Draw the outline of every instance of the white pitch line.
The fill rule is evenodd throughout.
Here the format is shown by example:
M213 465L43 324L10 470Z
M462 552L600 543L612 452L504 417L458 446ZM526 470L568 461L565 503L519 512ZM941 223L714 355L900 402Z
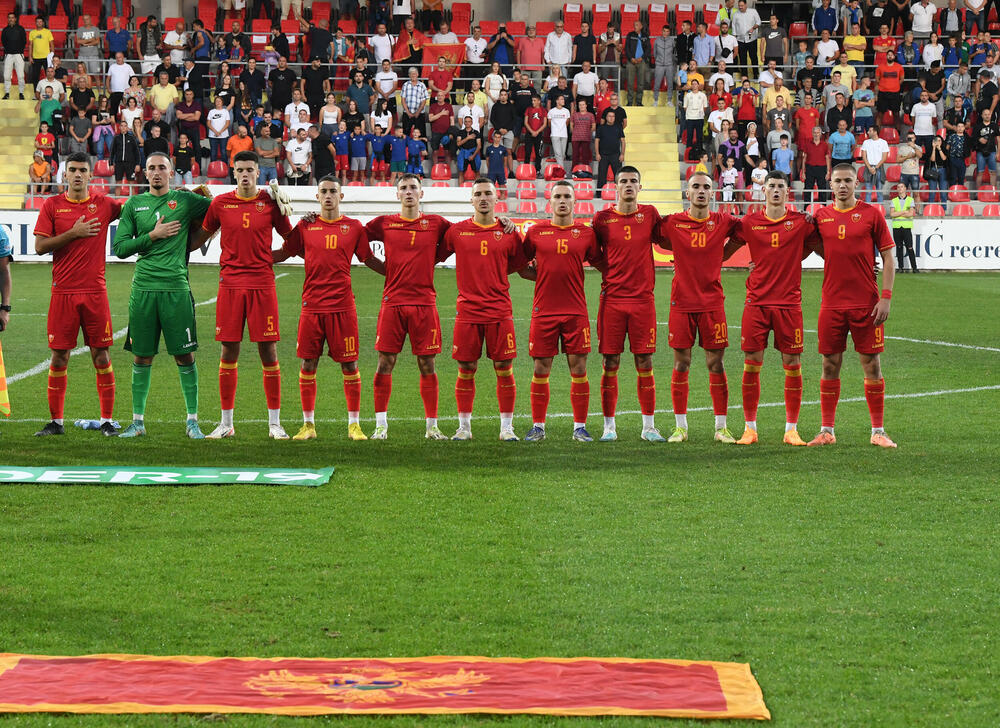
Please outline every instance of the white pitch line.
M987 385L971 388L928 391L930 392L889 394L885 395L885 399L901 399L920 398L989 391L1000 390L1000 385ZM424 417L388 417L390 422L424 422ZM10 423L24 423L47 422L44 418L7 419ZM316 418L315 422L336 424L345 422L345 418ZM251 419L235 419L239 424L253 424L266 423L267 419ZM864 397L840 398L839 403L850 403L865 402ZM758 404L759 408L784 407L784 401ZM572 413L548 413L546 418L572 418ZM640 410L618 410L616 416L641 414ZM688 408L688 412L706 412L713 411L711 407ZM176 423L180 420L146 419L147 422L162 423ZM801 406L815 406L820 404L820 400L809 400L801 402ZM528 413L517 413L513 416L518 419L527 419L532 416ZM729 410L742 410L742 404L730 404ZM655 414L672 414L673 410L657 409ZM588 413L588 417L602 417L602 411ZM487 415L476 419L480 422L496 418ZM366 422L374 422L374 418L360 418ZM440 420L450 420L450 417L444 417Z
M27 370L10 375L7 380L8 385L41 373L47 371L50 365L50 360L46 360L39 363ZM70 357L85 353L89 351L89 347L85 345L71 350ZM128 327L117 330L112 334L115 341L127 333ZM209 305L217 301L217 297L213 297L204 301L196 303L195 307ZM289 275L287 273L282 273L275 276L276 279Z

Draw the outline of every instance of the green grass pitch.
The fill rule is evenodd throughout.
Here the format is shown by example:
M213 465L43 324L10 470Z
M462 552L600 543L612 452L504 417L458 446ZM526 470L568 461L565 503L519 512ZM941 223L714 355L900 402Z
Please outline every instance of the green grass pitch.
M267 441L260 367L254 346L244 345L237 399L237 438L228 442L190 442L183 437L183 407L174 363L164 354L157 359L147 413L149 437L120 442L71 427L72 419L98 413L93 369L85 353L70 360L66 437L32 438L47 417L45 372L11 383L12 419L0 427L3 465L337 466L332 482L320 488L241 486L164 487L0 486L0 650L72 655L97 652L274 656L417 656L431 654L537 656L621 656L749 661L778 726L995 726L1000 724L1000 605L997 413L1000 407L1000 336L996 316L999 275L954 273L899 277L888 327L886 431L901 444L893 453L872 448L858 359L848 352L837 424L838 446L819 450L781 446L783 407L765 406L759 415L761 445L747 450L713 443L706 371L697 357L691 376L691 442L673 447L640 443L634 369L623 359L618 443L573 443L568 416L553 417L544 444L498 443L493 372L480 370L473 443L425 442L415 360L403 353L394 378L388 442L348 443L340 372L328 359L319 366L318 441L304 443ZM3 342L8 377L44 362L49 267L14 263L14 312ZM223 722L238 726L649 725L651 720L467 716L307 719L231 715ZM284 423L294 433L300 418L294 346L302 268L283 266L280 280ZM374 327L382 279L358 268L355 285L361 319L362 416L370 433ZM35 716L0 716L0 726L195 726L206 720L198 716ZM202 305L199 314L202 423L207 432L219 417L213 305ZM522 355L517 361L519 435L528 429L530 283L513 278L512 292ZM732 346L728 352L732 430L742 429L738 334L744 272L725 273ZM818 428L819 359L813 333L807 335L801 432L808 440ZM114 327L125 327L131 265L107 268ZM656 364L660 429L672 427L665 325ZM130 360L118 341L112 355L118 382L117 418L130 419ZM440 356L442 430L455 429L454 363ZM762 403L781 403L783 377L777 352L768 351L762 375ZM437 277L447 353L455 299L454 273L442 269ZM553 370L551 412L569 413L569 376L563 360ZM196 302L215 297L216 269L196 266L191 275ZM804 276L806 329L815 329L821 275ZM590 360L592 433L599 434L600 357ZM665 322L670 275L657 276L658 311ZM598 277L587 275L591 316L596 314Z

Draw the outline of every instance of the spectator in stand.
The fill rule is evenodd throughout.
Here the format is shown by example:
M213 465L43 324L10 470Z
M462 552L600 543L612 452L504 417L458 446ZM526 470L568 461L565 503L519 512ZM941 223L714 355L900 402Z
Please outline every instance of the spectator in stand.
M963 101L969 97L972 89L972 78L968 71L968 65L965 61L961 61L958 66L957 70L947 77L946 88L947 104L952 105L955 97L962 97Z
M592 65L597 59L598 38L592 33L590 23L586 22L581 22L581 32L573 38L573 48L572 63L575 69L579 69L582 65L584 61L589 61Z
M921 0L910 7L910 19L913 35L920 40L928 39L931 35L938 8L927 0Z
M312 165L312 144L308 137L308 128L299 128L293 137L285 144L286 165L286 175L287 183L298 186L308 185L310 181ZM360 175L364 176L364 166L362 166Z
M919 189L920 173L920 165L924 154L922 148L917 145L915 135L912 130L907 133L905 140L898 145L897 152L897 160L900 164L901 172L901 180L909 189L914 190Z
M443 21L438 24L438 32L434 33L430 42L435 45L450 44L457 44L459 41L458 37L455 33L451 31L448 22Z
M905 31L903 42L897 49L897 60L904 68L904 80L914 83L917 79L920 67L922 67L922 50L920 44L916 42L912 31Z
M709 108L716 109L718 101L722 100L726 107L731 107L733 100L732 94L729 93L723 79L716 78L712 84L713 88L712 93L708 96Z
M565 32L563 20L558 20L555 24L554 30L547 35L543 57L546 64L557 64L563 67L567 67L572 63L573 45L573 39L571 35Z
M541 148L544 137L544 132L548 124L547 111L540 105L540 97L532 96L531 101L531 106L525 114L523 143L525 147L524 160L526 164L531 163L532 153L535 159L536 176L541 176L541 165L542 161ZM459 174L463 170L459 169Z
M810 192L816 189L812 196L812 203L826 204L827 196L826 192L831 174L831 146L823 137L822 129L818 126L813 126L810 137L799 144L799 152L801 156L804 173L804 192Z
M494 133L498 132L504 145L508 150L513 148L516 111L514 104L510 101L508 90L502 89L497 104L494 104L490 112L490 126Z
M162 59L161 63L157 65L152 74L154 81L159 78L160 72L166 72L168 75L168 80L171 85L176 84L177 80L180 76L181 70L178 66L174 65L169 54L165 54Z
M475 103L475 96L473 92L466 93L466 103L458 110L457 117L461 128L464 128L464 119L468 117L473 119L473 128L477 131L481 131L485 115L483 110L479 105Z
M804 39L798 39L798 50L792 54L792 74L797 78L799 72L805 67L806 59L811 57L811 53L809 49L808 42Z
M924 176L930 190L929 201L941 205L947 210L947 193L948 183L947 176L950 165L950 160L944 148L942 137L935 136L929 149L925 151L923 160Z
M52 171L50 163L46 161L41 151L34 152L33 162L29 166L29 178L30 182L29 189L30 194L47 194L51 191Z
M998 99L1000 95L997 84L987 69L981 69L979 73L979 80L974 90L975 96L975 109L978 114L982 114L988 110L992 114L996 109Z
M910 264L910 270L913 274L917 272L912 233L913 223L916 211L915 200L911 195L906 184L901 181L896 186L897 194L891 201L890 215L892 228L893 238L896 245L897 265L897 272L902 273L906 272L904 260L908 257Z
M563 97L566 104L567 109L570 108L573 101L573 96L572 92L568 86L566 76L560 76L555 86L550 88L545 97L545 104L546 108L552 108L555 104L555 100L560 97Z
M480 167L480 151L482 140L480 132L473 127L471 117L467 116L462 121L462 128L457 138L457 172L461 177L470 166L478 175ZM536 159L536 169L540 168L541 159Z
M851 108L847 103L845 95L838 92L836 96L836 101L833 107L829 108L826 115L826 130L831 131L839 128L839 121L845 121L848 130L854 128L854 123L853 112Z
M965 122L959 122L955 130L947 135L944 146L950 159L949 176L949 186L964 185L967 171L966 158L973 152L972 140L967 132Z
M877 67L876 74L877 84L876 107L880 115L890 111L894 115L900 112L901 96L900 91L903 78L903 67L896 60L895 54L889 53L885 58L884 62Z
M649 35L645 31L641 22L637 20L633 25L633 29L626 37L624 49L624 81L629 105L642 106L643 93L649 84L650 69L649 62L652 51Z
M571 128L572 152L572 166L583 165L591 166L593 160L592 149L592 142L597 124L594 114L588 110L585 100L578 100L577 105L577 110L572 114L570 122Z
M863 72L865 61L865 54L867 51L867 40L861 33L861 26L857 21L851 24L851 32L843 38L843 49L847 56L846 60L849 65L854 68L856 77Z
M69 130L68 151L70 154L77 152L89 154L89 141L91 137L93 125L91 119L87 114L87 110L83 108L79 108L76 112L76 116L72 117L69 122Z
M565 168L566 155L569 138L569 123L571 115L570 109L566 107L566 96L557 96L553 107L548 110L547 119L550 132L550 139L553 155L560 166Z
M923 47L921 56L925 69L928 71L936 60L940 64L943 60L945 50L945 46L939 42L939 37L937 33L932 32L928 41Z
M971 108L965 103L965 99L961 96L956 96L953 101L953 105L945 113L943 119L943 126L948 132L952 132L956 131L958 122L964 122L968 130L971 126Z
M94 128L92 135L96 155L100 160L110 157L112 141L115 133L114 118L110 110L107 97L101 96L98 100L98 105L96 113L93 118Z
M188 43L188 35L185 30L185 24L183 20L177 20L174 28L166 32L162 40L163 49L169 53L173 65L180 67L183 61Z
M777 67L776 62L772 60L767 63L767 67L761 72L758 78L758 84L760 87L762 93L773 86L775 79L783 75L782 71L778 70Z
M594 113L596 118L601 119L604 111L610 106L610 98L613 92L610 90L608 80L601 78L598 82L597 92L594 99Z
M381 126L384 131L389 132L394 126L394 114L389 108L387 99L379 99L369 117L369 123L367 128L374 130L376 126Z
M598 162L598 170L597 183L602 186L608 178L608 169L612 171L612 179L616 178L619 171L624 161L625 153L625 138L623 130L618 124L614 111L609 109L604 123L598 126L595 132L596 140L596 155Z
M74 76L73 87L69 95L70 114L74 116L77 109L82 108L88 111L93 109L96 105L96 100L93 92L87 82L87 75L79 75Z
M161 29L155 15L150 15L138 28L135 38L135 47L136 57L141 60L141 74L151 74L161 61L160 54L162 43Z
M298 112L298 118L288 126L292 137L296 134L299 129L304 129L308 130L310 123L310 116L307 110L303 109Z
M793 105L793 98L791 92L785 87L781 76L776 76L774 85L765 91L763 97L763 101L765 112L768 113L780 104L785 108L791 109Z
M311 143L311 149L313 156L313 175L316 180L335 173L335 159L336 153L335 148L329 136L322 133L319 127L315 125L311 125L308 130L308 136ZM376 144L373 139L373 149ZM376 135L380 132L377 128Z
M133 128L133 123L135 119L143 120L144 110L138 106L134 97L130 97L125 100L125 105L120 112L120 118L127 123L129 128Z
M708 117L708 124L714 140L719 138L722 133L722 126L724 121L728 121L732 125L734 120L731 106L727 106L723 97L716 100L716 105ZM721 137L727 139L728 133Z
M776 13L772 12L769 17L769 26L761 33L761 55L765 63L773 61L780 66L787 65L789 60L789 44L787 31L779 25L779 20Z
M765 129L770 130L774 128L776 121L780 120L787 131L791 134L793 117L791 108L784 103L784 97L778 96L776 106L766 113L765 120Z
M750 122L747 127L745 137L743 138L746 148L744 158L746 162L745 168L751 170L757 166L759 161L763 161L766 165L767 161L766 157L762 157L760 153L759 139L757 135L757 122Z
M598 74L601 79L608 80L617 78L617 69L621 60L622 44L621 37L614 25L609 23L605 31L598 39L598 63L599 69ZM689 24L685 27L689 29Z
M972 136L972 141L976 154L976 176L975 181L977 189L982 172L989 169L990 184L995 188L997 184L997 161L998 141L1000 141L1000 130L990 110L984 110L975 125Z
M791 165L794 158L794 153L789 147L789 138L787 134L780 137L778 148L772 150L771 154L772 166L774 170L780 171L791 177Z
M498 61L493 61L490 67L490 71L483 80L483 89L488 99L486 111L488 112L499 99L500 91L508 87L508 82L501 65Z
M806 96L804 105L795 110L792 116L794 122L795 132L795 140L796 146L801 148L804 142L812 138L813 129L819 128L822 132L822 127L820 124L820 111L813 106L811 96Z
M706 82L704 76L699 72L696 60L692 59L689 63L686 71L681 71L678 75L685 91L690 91L692 82L697 80L703 91L706 87Z
M231 26L231 31L224 36L224 45L228 52L230 58L240 59L249 57L251 53L251 41L250 36L243 32L240 20L233 20Z
M355 71L352 84L348 88L344 97L350 102L354 102L357 108L357 112L364 116L368 115L372 103L376 95L376 93L371 84L365 82L364 75L359 72Z
M407 140L407 158L406 173L414 174L422 179L424 175L424 169L423 164L428 155L427 145L425 140L421 138L419 127L414 127L411 132L411 136ZM478 162L476 166L478 172Z
M469 78L483 77L487 56L488 40L481 36L481 28L477 24L473 28L473 35L465 40L465 63L462 69L463 75L467 74ZM466 82L465 89L469 88L470 83Z
M836 41L832 39L831 32L827 30L823 30L820 35L820 39L815 42L813 52L816 59L816 65L822 69L830 69L839 57L840 49Z
M687 145L700 155L702 151L705 116L708 100L704 93L700 89L700 84L696 80L691 82L691 91L685 94L683 104L684 112L684 127L687 133Z
M0 35L0 44L3 48L4 58L4 100L9 99L12 79L12 73L16 71L19 89L19 99L24 100L25 75L24 52L27 45L27 36L22 26L17 23L17 15L11 11L8 15L8 22Z
M122 27L122 19L118 16L114 16L111 21L111 28L106 31L105 38L107 51L109 59L114 59L116 53L120 52L127 57L132 47L132 36L131 32Z
M663 25L660 34L656 39L653 45L653 56L654 60L653 83L654 107L658 105L661 86L665 85L668 96L667 104L672 106L675 89L677 70L677 55L678 47L675 38L668 25Z
M846 50L839 53L837 64L831 68L831 77L833 73L840 73L842 85L846 86L849 92L852 93L857 89L857 70L848 62Z
M99 74L101 70L101 30L93 25L89 14L83 14L80 18L75 37L75 42L77 49L77 55L85 64L89 74Z
M46 69L44 77L36 83L35 90L37 98L42 98L45 90L51 90L53 98L61 102L65 102L66 94L64 84L55 77L55 69L51 66Z
M928 93L928 97L930 102L935 105L938 119L942 119L944 112L944 100L946 79L942 71L940 61L934 61L929 70L920 74L919 79L919 88ZM913 90L917 93L917 88Z
M167 71L161 71L158 76L159 82L150 89L147 95L148 100L152 106L160 111L168 125L174 123L174 109L175 105L179 100L179 96L176 85L170 84Z
M273 110L280 115L284 109L292 100L293 89L298 85L296 72L287 66L287 57L279 56L277 67L269 73L267 79L269 101ZM351 91L349 87L348 92L349 98Z
M885 166L889 153L889 147L886 141L880 138L876 126L868 129L867 138L861 146L862 157L864 164L863 172L864 184L864 190L874 189L879 203L883 203L883 188L885 184ZM865 199L869 199L866 193Z
M715 54L715 42L713 38L707 35L707 29L705 23L699 23L697 27L697 35L694 37L692 47L692 59L698 68L707 69L712 64Z
M51 125L48 121L42 120L39 125L39 132L35 138L35 144L36 152L41 152L46 160L52 164L55 154L56 136L50 131Z
M124 121L119 124L119 131L112 140L111 157L113 161L114 175L117 185L117 195L129 195L125 188L125 182L134 182L140 171L140 151L137 138Z
M166 138L160 135L160 131L159 127L153 127L151 136L143 142L141 139L141 131L142 127L141 120L135 120L139 123L133 123L133 130L136 135L137 140L141 141L143 148L143 152L140 164L143 165L146 157L156 152L169 156L170 149L170 145Z
M827 39L836 31L839 25L839 19L836 9L831 6L831 0L822 0L820 6L815 8L812 18L811 26L815 34L820 35L825 31L827 32Z
M430 94L435 98L437 98L438 93L443 91L446 95L451 93L454 87L454 70L448 66L447 59L443 56L439 56L436 67L430 71L428 78L428 89Z
M196 97L194 91L189 88L184 91L184 98L182 102L175 106L175 116L177 120L178 136L182 134L186 136L198 156L200 156L200 145L202 122L202 118L204 114L204 108L201 101Z
M525 116L528 110L532 105L534 96L540 98L539 93L530 85L528 76L523 75L518 86L514 88L513 102L515 114L514 119L514 125L512 129L514 136L514 146L512 151L516 153L522 134Z
M767 159L773 163L772 152L781 147L781 140L786 139L790 146L791 140L791 131L786 127L783 118L776 118L772 126L765 139L767 151Z
M757 110L759 103L760 95L758 91L752 87L749 78L744 77L741 86L737 91L735 100L735 104L737 108L736 117L736 122L740 135L744 137L748 125L757 120Z
M45 25L43 17L36 17L35 22L35 28L28 33L27 40L30 44L32 64L31 73L31 79L33 83L37 83L45 77L45 72L48 64L47 59L49 54L54 52L54 38L50 30ZM36 88L36 97L39 95Z
M715 37L715 57L717 61L726 61L724 62L735 64L738 58L738 42L735 36L730 31L730 27L728 23L723 21L720 26L719 35Z
M759 62L758 56L759 34L762 24L761 19L755 8L748 8L747 0L738 0L737 6L738 10L732 14L732 32L738 41L739 63L747 73L752 73L751 69L756 70Z
M196 63L194 58L188 57L184 59L183 70L178 78L180 88L184 91L191 90L193 94L193 98L200 103L204 103L207 84L204 65L200 65ZM260 105L259 99L256 105Z
M483 153L487 166L486 176L500 189L505 189L507 182L508 170L513 170L513 161L508 147L503 144L500 131L494 131L492 137L492 144L486 147Z
M724 83L725 91L730 92L735 85L735 80L731 73L727 71L727 62L719 59L716 72L712 74L709 80L708 86L714 89L720 80Z
M445 154L446 158L450 157L448 145L442 145L442 138L446 136L449 128L455 125L453 109L444 91L439 91L429 110L429 118L431 133L431 147L432 151L442 150Z
M250 98L252 106L255 107L260 104L266 84L266 80L263 71L258 68L256 59L252 57L247 60L247 64L239 76L240 82L244 84L247 94ZM303 91L306 92L306 74L310 72L310 68L305 68L303 75ZM314 74L317 66L313 63L312 68ZM322 69L324 76L328 76L326 69ZM192 70L186 68L186 72ZM327 79L326 84L330 83ZM192 64L192 68L196 64Z
M929 101L929 94L923 90L920 95L920 102L914 105L911 110L911 115L913 123L913 130L916 135L918 144L926 150L929 146L931 138L936 134L938 117L936 106Z
M208 62L211 57L211 53L213 42L211 34L205 29L205 25L201 19L197 18L193 21L193 29L188 38L187 47L190 56L200 63ZM109 45L110 43L110 31L109 33ZM273 48L273 38L271 42Z
M831 160L831 169L838 164L853 164L853 151L855 146L856 140L853 134L848 131L848 125L846 121L842 119L838 122L837 131L831 134L828 139L830 144Z
M397 110L396 97L399 81L398 76L392 68L390 61L384 58L381 64L381 70L375 75L374 82L375 97L377 101L385 101L390 111L395 114Z
M232 120L231 114L226 110L222 97L216 97L214 108L207 113L207 128L210 147L210 161L223 161L225 157L225 151L229 136Z
M744 144L740 139L736 127L730 127L728 139L721 142L718 146L717 164L721 168L725 169L727 160L733 160L735 169L742 174L745 164L745 156L746 148Z
M865 34L871 36L878 36L880 27L885 24L887 28L890 24L894 23L894 16L891 7L886 0L876 0L869 4L863 19L863 24L862 28Z
M853 94L852 101L854 116L854 129L856 133L866 133L868 129L875 125L874 113L875 99L875 93L870 89L871 79L867 76L862 76L860 80L860 86Z
M599 79L597 75L591 68L591 62L584 60L580 71L574 76L572 88L570 96L573 101L577 102L581 100L585 101L589 110L593 110L594 106L594 97L596 93ZM655 92L658 96L658 88Z
M408 72L408 80L402 85L402 124L404 135L409 135L413 127L418 125L422 134L425 130L427 118L426 110L429 100L428 88L419 79L418 69L411 67Z
M879 29L879 35L873 39L872 44L874 52L874 62L876 66L882 66L889 56L895 56L898 42L896 38L890 34L890 30L888 24L882 24Z
M488 57L491 64L495 63L499 64L500 72L505 76L509 74L513 64L515 56L515 41L507 29L505 24L501 22L498 27L497 32L490 40L487 45Z
M734 198L734 193L739 182L740 176L739 171L735 168L733 158L726 158L720 176L720 183L722 190L722 201L727 204L733 202Z
M173 157L174 175L174 185L178 187L185 184L189 185L193 183L193 164L195 161L196 151L186 134L181 133L174 151Z
M818 109L820 108L823 102L821 94L812 86L812 78L807 76L803 80L802 86L796 95L796 101L795 105L800 107L804 105L807 97L811 99L812 105Z
M46 124L47 129L52 128L55 124L55 117L57 113L61 114L62 109L62 105L59 100L53 97L53 89L47 88L42 91L42 97L36 102L35 109L35 113L38 114L40 123Z
M811 54L805 58L805 65L796 73L796 81L799 87L803 88L806 78L810 79L813 88L819 90L825 77L823 69L816 68L815 59Z
M542 76L546 40L538 37L535 24L529 24L526 29L527 35L518 40L515 47L515 57L517 65L523 73L528 75L530 82L540 88Z
M383 59L392 60L393 50L395 39L387 33L387 27L385 23L379 22L376 26L376 30L375 35L369 37L367 41L368 48L371 48L374 62L380 66Z
M678 68L684 68L693 58L693 45L696 35L692 30L691 22L687 19L682 22L682 32L676 36L676 58Z

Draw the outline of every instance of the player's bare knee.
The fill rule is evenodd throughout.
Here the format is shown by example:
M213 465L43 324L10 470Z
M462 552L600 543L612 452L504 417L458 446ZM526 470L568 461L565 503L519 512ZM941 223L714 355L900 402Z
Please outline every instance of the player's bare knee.
M240 354L240 342L221 342L221 358L226 361L234 361L238 359Z
M378 360L376 368L376 373L384 375L391 374L396 363L397 355L379 352L378 356Z
M680 372L687 372L690 368L692 356L690 349L674 349L674 361L673 370Z
M478 370L478 362L473 361L469 362L464 362L460 361L456 363L458 364L459 369L474 373Z
M824 379L835 379L839 377L842 360L842 354L836 355L824 355L823 359L822 370Z
M782 353L782 362L784 367L789 368L795 368L800 366L801 360L801 355L795 354L790 354Z
M583 354L584 355L567 355L568 363L571 375L578 377L583 376L587 374L587 355Z
M268 363L272 363L277 361L277 342L269 341L267 342L258 342L258 349L261 361Z
M140 366L151 366L153 362L153 357L145 356L134 356L134 363ZM180 359L182 357L175 357L176 359ZM179 365L181 363L178 361Z
M96 367L105 368L109 366L111 362L110 361L109 353L107 348L97 348L91 349L92 361Z
M620 355L616 354L603 355L603 368L606 370L617 370L620 366Z
M51 366L58 368L64 368L68 366L69 356L69 350L53 350L51 357Z
M195 360L193 353L185 353L187 354L177 355L174 357L175 361L178 366L189 366L193 364ZM149 357L149 362L152 363L152 357ZM137 361L141 357L136 357Z
M418 369L421 375L429 375L435 373L435 356L418 356L417 361Z
M864 374L867 379L877 380L882 378L879 354L860 354L861 363Z
M495 371L499 374L506 375L506 373L513 369L513 360L504 360L502 361L497 361L493 362L493 366Z
M300 370L307 373L311 373L316 371L318 367L319 358L314 358L312 359L304 359L301 361Z
M539 377L548 377L551 371L553 360L550 356L546 358L534 358L534 376Z
M635 366L637 370L648 370L653 368L653 358L651 354L636 354L634 357Z
M341 369L343 374L353 374L358 372L358 365L356 361L349 362L341 362ZM314 370L317 365L318 367L318 359L308 361L315 361ZM303 362L303 370L305 370L306 359Z
M706 365L709 372L716 374L720 374L724 372L724 364L723 360L724 350L706 350Z

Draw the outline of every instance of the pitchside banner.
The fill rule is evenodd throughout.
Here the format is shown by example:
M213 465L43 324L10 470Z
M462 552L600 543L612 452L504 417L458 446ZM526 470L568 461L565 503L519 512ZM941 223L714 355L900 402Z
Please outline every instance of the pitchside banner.
M43 484L105 484L128 485L185 485L208 484L248 484L318 486L328 482L334 471L333 466L317 470L260 469L236 468L172 468L104 467L100 466L47 468L12 466L0 466L0 483Z
M918 268L944 270L1000 270L1000 227L983 219L975 220L926 219L915 221L914 238ZM2 225L7 231L14 248L15 259L23 261L48 260L50 256L37 256L34 251L33 229L37 218L37 211L4 211ZM205 250L193 251L190 259L192 263L218 264L220 252L218 240L214 239ZM654 259L658 267L672 266L672 257L669 252L654 246ZM745 247L726 263L731 267L745 267L749 260ZM113 222L110 227L107 254L107 262L121 262L111 251L110 243L118 227ZM822 268L822 261L817 255L812 255L803 262L804 268ZM535 221L515 218L514 222L524 230ZM382 255L380 242L371 246L378 257ZM301 259L295 258L281 265L295 264L302 265ZM454 257L444 262L442 267L454 267ZM448 219L456 223L465 217L448 215ZM282 240L275 234L274 241L275 247L280 246ZM360 215L361 222L369 221L373 216ZM300 218L292 216L293 224Z

